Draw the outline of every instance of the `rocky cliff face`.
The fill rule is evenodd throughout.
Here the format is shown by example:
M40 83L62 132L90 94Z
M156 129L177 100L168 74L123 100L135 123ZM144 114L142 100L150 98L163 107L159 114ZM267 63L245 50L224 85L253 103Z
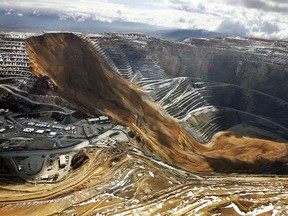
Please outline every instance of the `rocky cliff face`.
M205 81L220 82L238 85L244 88L249 88L257 90L279 98L288 101L288 95L286 94L288 82L288 73L287 69L288 55L288 42L251 39L234 39L230 38L224 39L194 39L186 40L185 43L180 43L158 40L152 40L148 45L150 52L162 67L173 77L178 77L183 76L200 78Z
M72 34L58 33L60 34L47 34L36 37L32 37L26 40L26 47L30 60L33 73L48 76L57 88L58 93L79 109L93 115L99 111L108 115L120 123L131 127L140 137L138 146L146 152L171 164L192 172L254 172L270 164L284 161L287 155L286 143L274 142L261 139L244 137L233 133L223 133L215 138L213 142L205 146L199 143L184 130L177 122L164 112L162 108L152 102L138 86L124 79L115 72L109 61L103 57L92 40ZM178 48L166 46L158 47L161 43L154 47L156 57L170 75L177 75L178 67L184 67L184 74L190 72L189 64L195 68L203 68L207 69L195 72L204 77L222 77L221 73L213 76L209 60L213 59L211 55L206 61L207 54L203 50L197 58L203 57L204 61L193 64L184 63L189 59L185 53L185 49L179 52ZM172 65L176 65L172 70L168 67ZM195 48L194 52L200 51Z

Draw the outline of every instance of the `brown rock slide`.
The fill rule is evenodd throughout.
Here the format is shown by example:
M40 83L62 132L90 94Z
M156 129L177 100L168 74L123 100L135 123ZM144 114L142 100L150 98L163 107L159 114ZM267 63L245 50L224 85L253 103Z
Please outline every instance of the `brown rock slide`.
M180 127L178 123L168 116L163 115L163 112L159 106L151 102L143 91L137 86L122 78L116 73L111 68L108 64L87 41L71 33L54 33L28 38L26 41L26 47L30 60L33 73L49 76L57 88L58 93L76 107L91 114L95 114L100 111L108 115L116 121L131 128L139 134L142 140L141 144L144 151L148 151L157 157L171 164L191 172L254 172L262 168L267 165L277 162L283 162L287 157L287 145L284 143L280 143L264 140L238 136L230 133L223 133L216 138L213 142L207 145L200 144L191 137Z

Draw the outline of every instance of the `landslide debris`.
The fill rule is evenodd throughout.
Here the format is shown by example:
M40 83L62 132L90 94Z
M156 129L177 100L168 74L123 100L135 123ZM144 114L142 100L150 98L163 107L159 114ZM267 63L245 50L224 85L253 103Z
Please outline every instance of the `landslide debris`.
M199 143L191 137L180 127L178 123L168 116L163 114L163 110L157 105L152 103L144 92L137 86L119 76L113 70L105 60L97 51L89 39L70 33L54 33L28 38L26 41L26 49L28 53L33 73L48 76L57 88L56 92L79 109L88 113L96 115L101 111L116 121L131 128L140 135L141 139L140 147L146 152L171 164L192 172L254 172L270 164L284 161L287 156L287 145L284 143L279 143L260 139L256 139L244 137L231 133L222 133L211 143L205 146Z

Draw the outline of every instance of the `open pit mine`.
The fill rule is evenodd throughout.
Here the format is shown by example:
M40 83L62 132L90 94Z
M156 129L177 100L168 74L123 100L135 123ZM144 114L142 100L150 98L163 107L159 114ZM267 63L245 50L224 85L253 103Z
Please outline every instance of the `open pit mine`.
M47 33L42 35L13 33L2 33L0 37L0 138L0 179L0 215L198 215L288 215L288 148L288 97L287 93L288 79L288 42L241 38L188 39L179 43L132 33L89 34L69 33Z

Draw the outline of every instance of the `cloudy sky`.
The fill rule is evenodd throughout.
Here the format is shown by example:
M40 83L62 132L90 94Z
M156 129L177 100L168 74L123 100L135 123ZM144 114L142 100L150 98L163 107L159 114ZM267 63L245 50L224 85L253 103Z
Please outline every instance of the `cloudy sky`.
M138 0L41 0L0 0L0 11L1 15L0 26L4 25L9 26L13 17L21 20L28 16L36 18L43 15L48 16L55 16L61 21L69 19L74 21L79 26L87 21L104 22L112 23L116 21L147 24L153 26L169 28L200 29L225 33L233 33L248 36L270 38L288 38L288 21L287 17L288 9L288 0Z

